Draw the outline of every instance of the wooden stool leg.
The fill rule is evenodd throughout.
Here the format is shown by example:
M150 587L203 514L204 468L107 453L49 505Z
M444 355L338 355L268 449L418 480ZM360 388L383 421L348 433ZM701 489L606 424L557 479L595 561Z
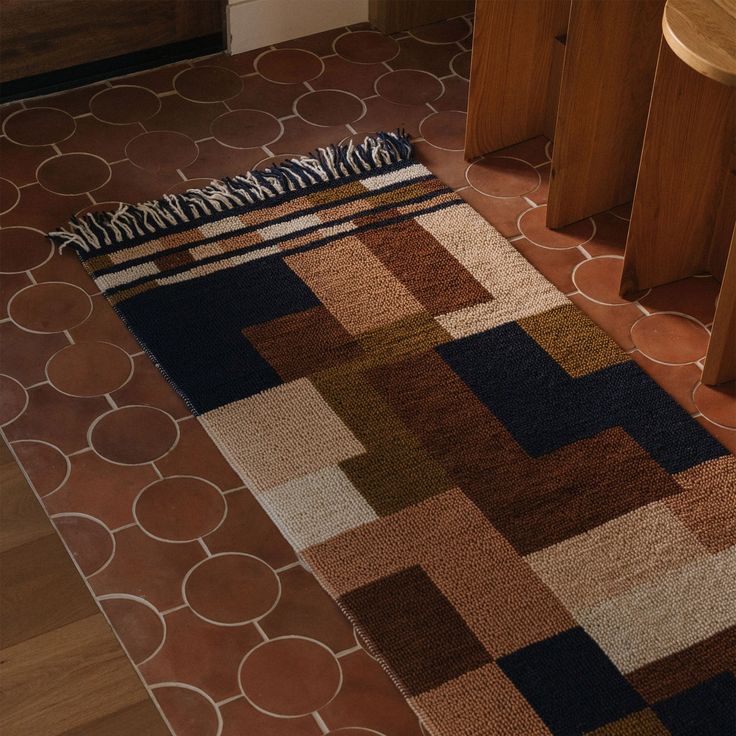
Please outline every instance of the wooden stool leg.
M702 378L703 383L711 385L736 379L736 226L731 239L730 248L718 301Z
M734 112L735 90L701 75L677 58L666 43L661 43L627 242L621 288L622 294L676 280L708 270L710 252L715 223L727 174L724 162L728 161L736 126Z
M554 139L550 188L547 206L547 227L557 228L631 200L633 196L657 58L657 50L661 34L663 0L638 0L634 2L609 2L597 0L578 0L572 4L568 30Z
M477 2L476 7L465 150L467 160L516 143L544 133L547 95L555 38L566 31L571 0L489 0Z

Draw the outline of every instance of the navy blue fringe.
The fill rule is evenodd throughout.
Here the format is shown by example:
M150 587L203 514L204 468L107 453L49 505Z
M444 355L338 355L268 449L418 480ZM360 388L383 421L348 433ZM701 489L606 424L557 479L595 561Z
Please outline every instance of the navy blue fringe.
M270 203L276 198L316 187L329 186L336 182L354 179L412 160L412 146L406 131L400 130L394 133L380 132L366 138L362 144L331 145L301 157L289 159L262 171L253 170L245 174L214 181L206 187L133 205L122 205L115 211L89 213L81 217L73 217L66 225L47 235L59 249L71 244L84 257L116 249L122 244L168 233L202 220L215 220Z

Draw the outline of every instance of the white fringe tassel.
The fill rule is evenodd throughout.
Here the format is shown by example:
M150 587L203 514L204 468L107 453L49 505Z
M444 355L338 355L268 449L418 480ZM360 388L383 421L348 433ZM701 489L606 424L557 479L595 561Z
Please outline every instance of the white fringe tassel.
M290 159L263 171L253 171L228 179L216 181L201 189L191 189L179 195L165 195L161 200L152 200L134 205L122 204L115 212L95 212L70 220L66 227L50 232L48 236L60 251L70 244L83 253L114 248L121 243L163 231L170 227L191 222L216 214L258 203L291 191L295 191L317 184L356 176L411 158L411 145L408 137L402 130L395 133L380 132L366 138L358 147L352 141L345 145L321 148L308 155Z

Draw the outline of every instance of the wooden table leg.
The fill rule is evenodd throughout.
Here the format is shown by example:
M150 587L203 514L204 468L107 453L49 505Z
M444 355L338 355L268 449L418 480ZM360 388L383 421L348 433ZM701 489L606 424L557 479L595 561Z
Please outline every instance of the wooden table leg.
M666 283L709 270L709 255L714 247L713 238L723 191L729 174L726 166L736 130L736 90L699 74L677 58L666 43L661 43L627 242L621 288L621 294Z
M551 228L558 228L631 200L633 196L657 60L664 0L638 0L634 2L614 2L595 0L574 0L571 7L555 132L546 225Z

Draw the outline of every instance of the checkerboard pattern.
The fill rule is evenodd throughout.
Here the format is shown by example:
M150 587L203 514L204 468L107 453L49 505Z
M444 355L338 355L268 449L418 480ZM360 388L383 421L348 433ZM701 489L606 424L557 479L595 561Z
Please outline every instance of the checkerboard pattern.
M736 728L736 460L467 204L413 160L405 137L381 134L361 147L334 147L251 178L220 183L200 192L107 214L91 214L54 239L76 244L88 272L314 573L352 619L432 734L439 736L618 734L732 734Z

